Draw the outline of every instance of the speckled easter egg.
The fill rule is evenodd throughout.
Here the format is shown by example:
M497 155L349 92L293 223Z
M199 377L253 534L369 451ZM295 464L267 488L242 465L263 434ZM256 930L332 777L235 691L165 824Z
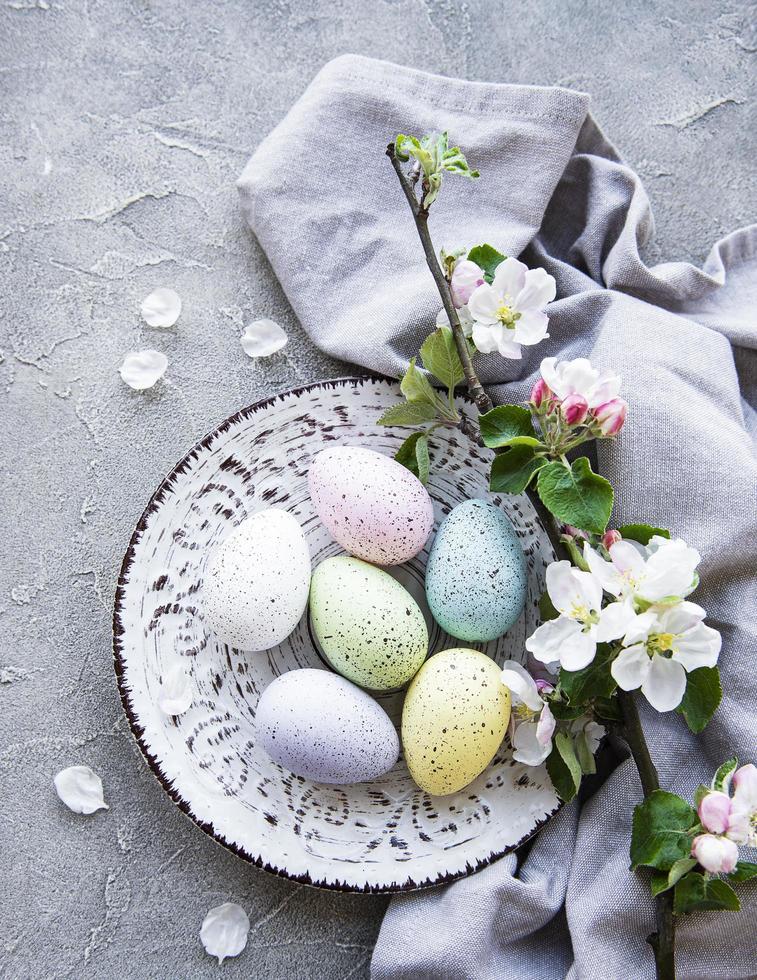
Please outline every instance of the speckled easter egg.
M436 621L449 634L467 642L488 642L502 635L517 621L525 605L527 589L527 571L525 559L518 537L511 523L501 510L486 501L471 499L456 506L441 525L437 533L426 568L426 592L428 604Z
M221 641L242 650L259 651L278 645L295 629L306 607L309 591L311 567L309 549L297 520L289 512L273 508L257 513L246 519L225 539L211 559L203 584L203 606L207 623Z
M422 549L433 526L433 504L423 484L408 470L391 458L364 448L341 446L321 451L313 460L309 473L310 494L319 517L334 539L349 553L366 561L381 565L391 565L406 562Z
M344 678L324 670L306 668L290 671L276 678L264 691L258 704L255 721L258 741L273 760L295 774L321 783L346 784L375 779L391 769L399 756L399 741L395 728L385 711L371 697Z
M417 603L405 588L389 574L361 560L346 556L335 556L327 559L316 568L312 578L310 596L310 615L313 631L325 657L336 671L362 687L378 691L394 690L407 684L420 668L428 652L428 631L424 617Z
M501 669L485 654L473 650L456 648L435 654L423 666L408 689L402 713L402 742L408 769L419 787L434 796L453 794L471 783L491 762L504 736L510 718L510 693L501 681Z

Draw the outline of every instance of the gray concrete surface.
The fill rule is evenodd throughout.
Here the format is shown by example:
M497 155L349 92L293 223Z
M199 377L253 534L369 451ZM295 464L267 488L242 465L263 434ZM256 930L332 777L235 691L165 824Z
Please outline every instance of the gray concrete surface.
M599 123L646 181L659 226L651 257L702 259L714 238L754 218L753 107L755 8L734 1L601 3L537 0L527 3L438 0L257 0L183 0L2 0L0 7L0 373L2 453L0 608L0 976L6 978L365 977L386 900L319 893L251 869L208 839L176 810L149 772L130 737L116 693L110 651L110 616L117 570L132 527L161 475L206 431L234 410L276 390L345 371L314 349L296 323L262 253L241 221L233 183L249 154L328 59L349 50L473 79L557 83L590 91ZM199 946L198 929L206 909L226 899L242 903L253 923L248 949L220 969ZM65 811L51 789L54 772L81 761L102 774L111 810L86 819ZM169 382L141 395L126 389L116 372L125 350L155 345L169 356ZM237 342L242 324L260 315L275 317L291 331L289 351L258 366L246 358ZM156 284L177 288L185 312L174 331L152 331L139 322L139 302Z

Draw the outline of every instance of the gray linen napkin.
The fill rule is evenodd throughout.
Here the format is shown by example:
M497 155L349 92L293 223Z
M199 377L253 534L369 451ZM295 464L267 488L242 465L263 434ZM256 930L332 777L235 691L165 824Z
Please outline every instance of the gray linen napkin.
M757 428L757 225L737 232L715 244L702 270L683 262L646 267L638 252L654 230L648 200L639 179L621 160L588 114L588 96L563 89L485 84L443 78L356 56L343 56L327 64L291 111L256 151L239 181L242 207L302 324L316 344L333 355L391 375L400 374L431 328L440 305L384 148L394 134L446 129L483 175L479 182L449 181L430 219L436 245L490 242L504 252L545 268L557 278L558 299L551 309L550 339L525 351L523 361L480 358L480 374L497 401L525 398L544 356L587 357L622 374L631 416L618 442L600 448L600 468L617 489L614 521L648 520L671 529L702 552L702 585L695 596L723 635L721 708L703 736L693 737L678 714L659 715L642 704L642 719L664 785L688 798L730 753L757 762L754 735L755 669L757 662L757 470L752 439ZM653 907L646 884L628 870L629 819L641 789L631 761L623 763L582 809L567 806L541 832L520 868L512 854L479 873L449 886L394 898L384 921L372 963L375 980L402 978L651 978L654 961L643 940L653 927ZM679 924L678 962L680 978L745 978L757 975L757 958L752 940L757 885L740 886L743 912L694 914Z

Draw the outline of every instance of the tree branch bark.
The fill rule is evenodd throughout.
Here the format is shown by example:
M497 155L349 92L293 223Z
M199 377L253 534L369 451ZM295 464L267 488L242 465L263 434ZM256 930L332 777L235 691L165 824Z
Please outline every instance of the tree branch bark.
M654 791L660 789L659 776L650 755L637 709L634 693L618 690L617 694L623 717L622 727L619 732L628 745L640 776L644 796L648 797ZM675 921L673 911L673 890L669 889L655 897L657 930L646 939L653 948L655 959L657 980L675 980Z

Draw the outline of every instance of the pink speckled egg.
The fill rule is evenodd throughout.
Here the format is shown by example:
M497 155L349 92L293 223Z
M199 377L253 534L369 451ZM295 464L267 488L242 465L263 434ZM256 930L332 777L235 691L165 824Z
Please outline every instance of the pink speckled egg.
M390 457L359 447L340 446L321 451L314 459L309 472L310 494L319 517L334 539L349 553L368 562L380 565L391 565L405 563L422 549L433 527L433 505L428 493L422 483L407 469Z

